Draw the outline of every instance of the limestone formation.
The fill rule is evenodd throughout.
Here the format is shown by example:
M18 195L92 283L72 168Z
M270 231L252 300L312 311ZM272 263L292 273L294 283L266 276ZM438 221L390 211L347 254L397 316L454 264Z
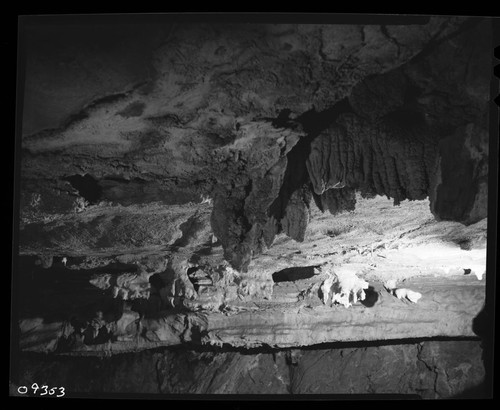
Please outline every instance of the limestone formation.
M73 391L136 391L169 394L214 393L414 393L426 398L453 397L483 377L478 336L472 325L490 299L486 297L491 269L487 265L490 147L491 21L487 18L443 16L378 16L329 22L330 15L308 21L267 22L251 15L243 22L188 16L147 16L134 21L119 16L109 23L102 20L23 20L20 29L20 103L17 154L13 272L13 335L24 366L12 386L27 382L31 373L61 385L79 364L92 375L87 383L77 377L71 383ZM54 360L42 371L46 361L37 357L41 352ZM106 357L100 374L95 356Z

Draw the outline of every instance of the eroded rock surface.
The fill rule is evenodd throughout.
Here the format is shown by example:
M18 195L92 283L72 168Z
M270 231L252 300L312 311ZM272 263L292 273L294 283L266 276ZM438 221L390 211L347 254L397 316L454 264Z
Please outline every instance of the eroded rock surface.
M305 394L346 395L365 395L376 394L411 395L427 399L448 398L474 398L481 397L484 370L481 364L481 349L478 341L433 341L413 344L401 344L361 347L326 347L310 350L293 349L245 354L235 351L162 350L120 355L109 358L77 358L24 356L21 361L18 385L31 385L32 380L42 380L51 386L65 386L66 397L84 397L89 394L93 397L109 394L119 394L151 395L162 394L173 398L196 394L276 394L280 395Z
M246 354L215 350L216 346L246 348L301 348L322 343L446 337L475 337L472 324L485 303L486 262L491 28L488 19L457 17L430 17L419 24L251 24L164 22L117 25L115 31L103 24L66 26L28 26L23 37L26 50L23 117L20 141L19 256L14 265L20 350L74 358L140 352L137 356L116 356L101 366L94 358L54 361L45 372L58 384L78 361L93 376L98 369L106 369L91 386L75 378L74 391L127 391L173 393L416 393L427 398L454 396L482 378L477 341L429 342L327 350ZM323 292L343 295L329 280L325 267L352 272L362 285L331 304ZM141 379L125 380L120 369L137 369ZM199 351L160 349L181 345L195 346ZM390 280L407 295L383 287ZM382 363L406 363L388 367L397 373L389 375ZM363 363L363 377L354 370L352 363ZM35 358L25 378L38 372Z
M282 233L271 248L250 263L247 273L236 271L224 258L224 251L208 229L197 229L194 221L182 227L185 247L173 246L161 253L158 249L105 259L101 257L68 257L64 265L60 257L53 257L51 268L43 267L43 260L25 258L20 268L23 285L19 295L23 301L21 343L24 350L69 353L101 354L185 343L255 347L268 345L275 347L306 346L334 341L383 340L394 338L474 336L472 322L484 306L486 275L486 220L468 226L455 222L435 221L428 209L428 201L404 201L395 209L391 201L380 197L365 199L358 195L356 210L332 215L312 207L311 221L305 241L300 244ZM106 333L108 338L97 343L79 343L79 332L72 320L89 326L100 310L107 319L103 324L114 329L123 312L136 312L126 334ZM333 296L325 300L324 283L345 271L364 285L356 291L356 300L349 294L346 305L332 304ZM422 295L416 303L399 297L385 284L394 281L394 288L408 289ZM209 211L197 216L208 226ZM339 297L343 290L332 288Z
M489 98L489 22L476 19L431 17L426 24L402 26L378 25L311 25L153 24L134 37L125 36L111 55L123 59L144 61L148 75L126 63L123 75L106 84L116 62L105 69L95 66L95 58L119 42L113 35L99 47L87 45L76 29L67 33L79 39L72 48L59 40L48 55L38 43L58 34L54 27L38 39L35 27L27 31L28 52L21 176L21 214L31 241L37 237L45 221L102 204L133 206L157 201L162 206L200 201L201 195L213 198L212 226L225 251L225 257L237 270L246 270L253 256L272 244L276 235L282 232L301 242L309 220L308 207L312 197L324 208L334 212L354 208L353 191L358 190L367 195L386 195L396 200L430 198L433 214L442 219L473 223L485 217L487 188L487 102ZM52 76L56 64L70 65L66 75ZM34 249L22 240L21 251L35 253ZM81 186L76 177L88 178L88 187ZM90 84L86 94L78 93L79 87ZM71 76L80 80L70 84L64 81ZM66 97L57 101L53 96L59 92ZM121 51L125 44L131 45L126 54ZM79 97L70 101L71 90ZM96 78L84 74L91 69ZM47 99L51 104L34 104ZM96 25L96 32L107 29Z

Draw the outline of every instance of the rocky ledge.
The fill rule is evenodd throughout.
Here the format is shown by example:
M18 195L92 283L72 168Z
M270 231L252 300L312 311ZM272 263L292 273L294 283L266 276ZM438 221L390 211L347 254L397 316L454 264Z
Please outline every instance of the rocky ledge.
M101 355L188 343L219 346L228 345L249 348L264 346L276 348L306 346L329 342L368 341L430 337L474 337L473 321L485 304L486 220L467 226L457 222L437 222L428 210L428 201L405 201L395 208L390 200L379 197L372 199L358 198L357 210L334 215L324 214L316 207L305 240L299 243L282 234L273 246L250 263L247 272L237 272L224 258L224 251L208 228L210 212L200 212L187 237L183 234L176 242L186 241L186 246L167 250L153 247L136 249L134 254L103 257L99 254L83 257L74 256L39 258L25 256L20 297L24 302L20 325L22 350L30 351ZM330 278L348 274L366 284L358 301L348 293L346 303L336 303L326 286ZM398 290L407 289L420 295L417 300L400 295ZM116 231L104 231L109 236ZM92 334L92 322L97 327Z

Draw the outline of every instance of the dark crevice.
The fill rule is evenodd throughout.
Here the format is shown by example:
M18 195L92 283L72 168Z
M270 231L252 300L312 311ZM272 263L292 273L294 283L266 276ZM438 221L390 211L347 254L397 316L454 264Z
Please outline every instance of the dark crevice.
M401 47L400 43L396 40L396 38L391 36L388 31L386 25L381 25L380 28L380 30L385 37L392 43L397 47L397 54L398 58L401 53Z
M43 267L37 263L37 257L23 256L18 258L19 268L18 272L19 281L23 284L20 297L25 301L20 312L23 317L42 317L45 321L50 321L65 317L70 310L85 310L94 303L107 305L113 301L101 291L89 282L95 275L104 274L117 275L127 273L136 273L138 267L134 264L115 262L99 267L74 269L73 265L80 263L82 258L70 257L65 258L59 257L53 257L53 261L50 267Z
M202 198L196 190L197 181L192 182L190 187L178 187L171 183L165 184L161 181L147 179L139 177L126 178L125 176L119 174L103 176L98 180L98 184L102 190L102 194L100 199L127 206L134 204L156 202L161 202L167 205L173 205L184 204L194 202L198 203L202 201Z
M379 293L375 290L373 286L369 286L365 291L365 299L361 300L360 303L366 307L373 307L376 303L377 302L379 297Z
M225 343L218 346L191 341L178 345L162 346L146 349L139 352L125 352L111 357L133 357L139 353L146 353L153 355L158 353L169 352L215 353L213 354L227 353L237 353L245 356L249 356L261 354L269 354L274 355L280 352L286 353L299 350L303 352L307 351L328 350L361 349L394 346L417 345L417 358L424 366L428 370L434 371L434 368L420 358L423 342L457 342L478 341L478 338L470 337L428 337L426 338L393 339L372 341L336 342L322 343L314 345L291 347L275 347L267 345L249 348L233 346ZM47 360L74 360L80 357L84 359L90 358L77 355L63 355L56 353L40 353L27 351L22 353L26 357L37 357L50 358ZM289 367L296 367L290 362ZM120 310L120 306L116 309ZM122 305L121 300L119 304Z
M111 104L122 100L129 96L133 91L140 89L145 86L148 85L149 81L143 81L134 85L128 90L123 92L107 95L97 99L93 101L83 109L87 111L99 107L103 105Z
M304 130L308 135L308 137L312 139L334 122L339 115L343 113L354 112L349 102L348 98L344 98L329 108L319 112L314 108L302 114L294 120L301 124Z
M454 342L479 341L480 339L476 337L424 337L420 338L394 339L381 340L363 341L330 342L304 346L288 347L277 347L264 344L257 347L240 347L224 343L220 345L201 344L189 341L178 345L160 347L146 350L151 351L163 351L168 350L175 351L210 352L220 353L227 352L236 352L245 355L255 355L260 353L267 354L271 354L279 352L286 352L292 350L310 351L334 349L361 349L375 347L406 345L418 345L427 342Z
M137 265L130 263L112 262L102 266L91 268L83 268L76 269L71 265L79 265L82 261L83 257L69 257L53 256L53 261L51 266L47 268L42 267L38 262L38 258L34 256L21 256L18 258L19 264L19 274L25 279L25 275L32 271L35 276L40 276L45 281L49 280L53 278L55 279L60 276L60 279L71 280L77 280L83 276L89 276L100 273L116 273L137 272Z
M154 288L159 290L165 287L166 286L165 282L162 278L158 273L154 273L149 279L149 282Z
M188 277L192 275L194 273L200 269L196 266L195 267L191 267L187 269L186 274L187 272Z
M124 117L124 118L137 117L141 116L145 108L145 104L143 102L139 101L134 101L122 110L117 113L116 115L118 115Z
M102 189L99 185L97 180L88 174L82 175L73 175L62 179L69 182L78 192L80 196L84 198L90 204L95 204L101 199L102 193Z
M276 128L283 127L288 127L290 123L290 118L291 110L289 109L284 109L282 110L281 110L277 117L271 121L273 126L278 127Z
M58 132L63 132L75 124L87 119L91 110L101 107L103 105L115 103L126 98L134 91L148 84L146 80L135 85L131 89L124 92L109 95L96 99L88 104L79 111L67 117L59 127L44 129L28 135L25 137L30 138L34 138L38 137L49 136Z
M315 276L314 269L319 266L307 266L305 267L295 267L287 268L272 274L273 281L276 283L283 282L295 281L299 280L308 279Z
M85 109L87 111L98 107L107 104L109 104L117 102L127 97L129 93L127 92L123 92L125 93L118 93L105 96L95 100L91 103L86 106Z
M212 286L213 283L210 277L201 269L197 266L187 269L187 275L189 280L193 285L196 292L198 292L201 286Z

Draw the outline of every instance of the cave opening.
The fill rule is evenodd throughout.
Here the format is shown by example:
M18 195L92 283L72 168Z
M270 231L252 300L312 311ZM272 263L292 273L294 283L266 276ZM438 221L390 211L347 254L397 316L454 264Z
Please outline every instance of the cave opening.
M201 286L212 286L213 284L212 280L199 266L189 267L186 272L189 280L193 286L194 290L197 292L199 291Z
M379 294L378 293L374 288L373 286L369 286L365 291L365 298L359 302L366 307L370 307L370 308L374 306L379 298Z
M158 290L159 290L165 287L166 286L165 282L160 275L161 274L155 273L149 278L149 282L151 285L153 287Z
M299 280L308 279L316 275L315 270L318 266L306 266L304 267L296 267L286 268L272 274L272 278L274 283L285 282L297 281Z
M73 188L77 190L80 196L81 196L90 204L95 204L99 201L102 196L102 189L98 182L95 178L88 174L82 175L74 175L63 178L62 179L69 182Z
M187 269L187 273L188 277L192 276L193 274L199 270L199 269L196 265L195 267L191 267Z

